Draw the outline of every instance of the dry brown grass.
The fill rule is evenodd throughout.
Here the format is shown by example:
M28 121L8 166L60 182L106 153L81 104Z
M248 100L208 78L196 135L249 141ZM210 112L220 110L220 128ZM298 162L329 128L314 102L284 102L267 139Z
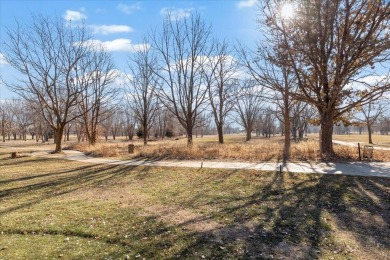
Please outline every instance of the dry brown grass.
M279 161L282 159L283 143L283 139L278 137L268 139L255 139L249 142L232 142L221 145L210 141L204 142L196 141L192 148L188 148L184 139L176 141L170 140L152 142L146 146L136 144L135 149L135 153L131 155L127 153L127 147L128 143L99 143L93 147L86 144L76 144L73 148L84 152L89 155L99 157L114 157L120 159L147 158L159 159L188 160L214 160L237 161ZM291 160L296 161L314 161L319 159L318 149L319 151L318 141L307 140L296 143L292 143L291 152ZM336 154L337 160L355 160L359 157L357 148L339 145L335 145L334 148ZM374 156L373 160L380 161L390 161L390 151L374 151Z
M76 143L70 148L77 150L82 151L86 154L95 157L117 157L121 155L125 149L125 144L123 143L98 143L93 146L91 146L87 143Z

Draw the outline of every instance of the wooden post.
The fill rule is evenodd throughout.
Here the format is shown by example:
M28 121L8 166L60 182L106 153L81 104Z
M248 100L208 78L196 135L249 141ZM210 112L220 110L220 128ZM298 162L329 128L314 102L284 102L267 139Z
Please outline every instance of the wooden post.
M360 147L360 143L358 143L358 151L359 157L359 161L361 161L361 154Z

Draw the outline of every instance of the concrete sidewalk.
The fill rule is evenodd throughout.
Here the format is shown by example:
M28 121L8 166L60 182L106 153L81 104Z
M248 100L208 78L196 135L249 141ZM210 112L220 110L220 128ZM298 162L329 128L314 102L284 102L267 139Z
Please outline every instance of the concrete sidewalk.
M316 163L304 162L289 162L283 166L281 163L257 163L235 162L200 161L184 160L176 161L144 160L116 160L110 159L89 157L78 151L68 150L64 150L65 156L66 159L88 163L117 165L138 166L176 167L203 168L238 169L249 169L269 171L279 171L282 165L282 171L286 171L296 173L314 173L327 174L344 175L386 177L390 177L390 163L368 162L335 163L326 163L320 162ZM46 156L42 154L35 154L39 156Z

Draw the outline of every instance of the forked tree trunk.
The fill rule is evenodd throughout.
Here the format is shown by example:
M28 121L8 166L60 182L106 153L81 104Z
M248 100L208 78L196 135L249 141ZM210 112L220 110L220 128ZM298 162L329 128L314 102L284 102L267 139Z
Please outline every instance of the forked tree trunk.
M89 144L91 145L95 145L96 144L97 134L96 130L92 130L90 136L88 140L89 140Z
M333 128L333 114L332 112L324 111L321 116L321 125L320 148L321 158L325 160L331 159L334 155L332 140Z

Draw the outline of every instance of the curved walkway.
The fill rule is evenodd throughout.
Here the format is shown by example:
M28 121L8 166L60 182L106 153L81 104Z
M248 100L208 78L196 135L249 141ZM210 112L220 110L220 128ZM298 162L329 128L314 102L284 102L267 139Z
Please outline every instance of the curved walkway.
M362 148L365 146L363 145L368 145L370 144L359 142L348 142L344 141L332 140L333 143L336 144L348 146L352 147L356 147L357 150L358 144L359 143L360 143ZM390 150L390 148L388 147L382 147L374 144L373 146L375 150Z
M181 160L180 161L162 160L132 159L134 160L118 160L102 158L95 158L87 156L82 152L71 150L64 150L64 155L52 155L42 152L33 153L33 155L47 157L56 157L60 156L69 160L78 161L87 163L102 164L137 166L175 167L204 168L237 169L249 169L269 171L280 171L281 168L283 172L302 173L316 173L323 174L346 175L374 177L390 177L390 162L352 162L348 163L314 162L289 162L285 164L268 162L262 163L232 162L205 161Z

